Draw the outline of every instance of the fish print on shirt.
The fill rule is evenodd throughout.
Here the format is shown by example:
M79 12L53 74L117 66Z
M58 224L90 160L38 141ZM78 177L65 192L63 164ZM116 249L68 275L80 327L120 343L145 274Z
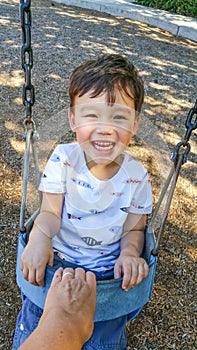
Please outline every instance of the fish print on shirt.
M70 179L79 186L83 186L81 187L87 188L92 190L95 188L93 187L88 183L83 180L82 180L75 178Z
M96 209L91 209L88 211L92 214L99 214L105 212L103 211L99 211Z
M72 214L68 213L67 212L68 219L75 219L80 220L83 218L79 217L78 217Z
M91 237L82 237L82 239L87 245L92 246L101 245L102 243L102 241L98 241Z
M63 162L64 166L69 166L70 168L71 164L66 160Z
M75 245L71 245L73 244L69 245L69 247L76 251L79 251L80 249L80 247Z
M123 207L119 209L122 210L124 212L129 213L130 211L130 207Z
M129 179L125 179L125 180L121 182L127 184L132 184L141 183L141 180L140 180L133 178L127 178Z
M74 264L79 265L80 265L80 261L76 259L74 259Z
M107 270L111 270L113 268L113 264L109 265L103 265L103 261L101 262L97 262L96 265L97 268L101 268L102 270L100 271L104 270L102 271Z
M63 247L68 247L70 249L71 247L72 250L79 251L80 249L80 247L79 246L75 244L74 246L74 244L62 243L63 245Z
M57 255L59 258L66 261L65 257L61 254L63 253L58 252ZM80 263L80 261L76 259L74 259L73 263L76 263L74 264L79 265Z
M60 158L57 154L53 153L50 158L51 161L54 162L60 162Z
M131 202L131 205L135 208L139 209L143 209L144 207L145 206L141 206L134 202Z
M114 196L120 197L125 193L123 192L112 192L111 194Z
M117 234L122 226L113 226L108 230L111 232L115 234Z
M97 254L102 256L110 254L108 252L100 251L98 251Z

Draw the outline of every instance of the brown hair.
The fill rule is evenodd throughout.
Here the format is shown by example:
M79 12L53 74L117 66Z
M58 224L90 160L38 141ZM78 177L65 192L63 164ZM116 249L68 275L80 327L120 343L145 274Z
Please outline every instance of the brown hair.
M70 107L74 107L74 100L75 96L81 97L88 92L91 91L90 97L94 98L103 93L107 93L107 102L114 105L116 97L116 91L117 87L122 95L126 95L134 99L135 110L140 113L144 99L144 87L142 79L140 78L134 65L121 55L115 54L106 54L97 58L98 59L85 61L83 64L75 68L70 78L69 97L70 95Z

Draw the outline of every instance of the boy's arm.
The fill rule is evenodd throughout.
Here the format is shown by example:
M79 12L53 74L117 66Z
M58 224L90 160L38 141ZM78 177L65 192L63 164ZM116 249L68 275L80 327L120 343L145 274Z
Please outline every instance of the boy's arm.
M51 239L57 234L60 228L61 224L61 217L63 201L64 197L63 194L59 194L43 193L43 197L42 202L40 213L35 220L34 225L30 234L29 241L21 256L20 266L23 273L23 277L31 283L43 287L44 285L44 278L46 266L48 264L52 266L53 264L53 252Z
M146 215L141 215L129 213L124 226L124 232L121 239L121 250L120 255L115 265L114 270L114 278L119 278L123 276L122 288L126 291L138 284L148 275L148 266L145 260L142 258L140 256L142 252L144 244L144 231L146 223Z

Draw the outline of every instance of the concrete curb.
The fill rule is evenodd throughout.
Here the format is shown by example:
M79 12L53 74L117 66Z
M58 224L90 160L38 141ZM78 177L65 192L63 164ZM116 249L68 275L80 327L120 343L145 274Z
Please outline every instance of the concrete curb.
M169 12L139 5L135 4L130 0L93 0L95 1L87 0L54 0L54 2L58 2L70 6L75 6L84 8L94 10L105 13L115 16L119 16L148 24L167 31L174 35L183 37L191 40L197 42L197 19L169 13Z

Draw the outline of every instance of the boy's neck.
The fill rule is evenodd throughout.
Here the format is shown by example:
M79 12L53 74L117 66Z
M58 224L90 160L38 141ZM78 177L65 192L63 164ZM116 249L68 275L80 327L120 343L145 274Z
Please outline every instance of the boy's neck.
M118 172L123 161L123 155L121 155L115 160L108 164L98 164L93 161L93 160L88 162L87 165L88 168L94 177L95 176L97 179L105 181L110 179L111 178Z

